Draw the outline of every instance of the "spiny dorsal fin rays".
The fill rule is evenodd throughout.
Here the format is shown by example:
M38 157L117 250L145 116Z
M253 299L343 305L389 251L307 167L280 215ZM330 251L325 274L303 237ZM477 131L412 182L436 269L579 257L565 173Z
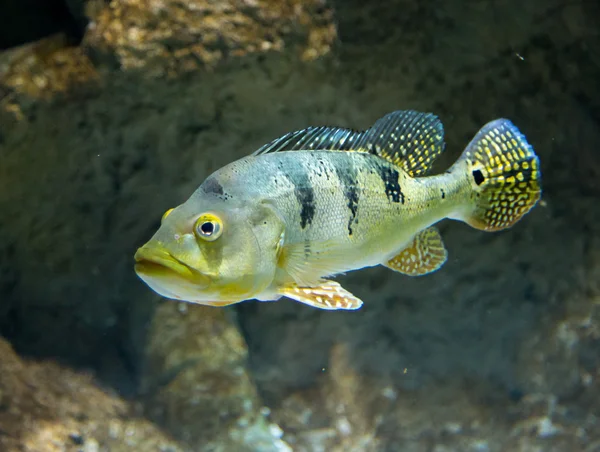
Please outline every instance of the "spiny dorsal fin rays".
M310 127L289 133L266 144L252 154L254 156L275 152L299 150L319 150L369 152L400 166L412 176L422 176L429 172L434 161L444 149L443 137L444 133L441 121L433 114L408 110L393 112L380 119L368 130L361 132L339 127Z
M409 110L393 112L380 119L368 130L360 138L357 143L357 148L363 148L401 167L413 177L422 176L430 171L434 161L444 149L444 130L441 121L433 114Z
M335 150L346 151L354 149L354 144L360 137L363 132L359 132L344 128L323 126L321 127L308 127L308 128L291 132L264 145L252 154L254 156L270 153L283 151L304 150Z

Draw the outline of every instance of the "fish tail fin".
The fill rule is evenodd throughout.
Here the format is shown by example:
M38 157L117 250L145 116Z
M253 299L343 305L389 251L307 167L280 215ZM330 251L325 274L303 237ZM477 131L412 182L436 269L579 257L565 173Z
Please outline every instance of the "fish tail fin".
M457 218L480 230L495 231L511 227L533 208L541 196L541 175L538 157L524 136L512 122L506 119L497 119L483 126L469 144L454 166L464 175L465 168L471 184L471 191L468 203Z

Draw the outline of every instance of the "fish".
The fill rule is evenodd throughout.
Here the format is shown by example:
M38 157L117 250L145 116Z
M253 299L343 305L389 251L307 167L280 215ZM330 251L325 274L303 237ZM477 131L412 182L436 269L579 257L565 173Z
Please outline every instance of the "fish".
M287 133L209 175L185 202L164 212L158 231L135 252L135 272L152 290L166 298L211 306L226 306L248 300L275 301L285 297L315 308L327 310L357 310L364 302L333 279L337 275L379 265L410 277L423 276L439 270L447 260L448 254L437 226L444 219L461 221L478 230L497 231L512 227L536 205L542 194L540 161L526 138L510 120L502 118L489 122L478 131L452 166L444 173L432 174L433 163L445 148L443 124L435 114L400 109L384 116L363 132L341 127L313 126Z

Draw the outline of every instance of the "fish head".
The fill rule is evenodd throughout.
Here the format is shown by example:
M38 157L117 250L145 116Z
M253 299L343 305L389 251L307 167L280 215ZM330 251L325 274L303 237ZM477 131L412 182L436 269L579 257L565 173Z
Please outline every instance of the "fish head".
M135 258L135 271L140 278L157 293L168 298L208 305L223 305L252 298L270 285L275 275L277 256L283 235L283 223L270 205L260 202L236 202L231 199L223 200L213 196L200 194L192 197L183 204L166 212L163 216L160 227L151 239L136 251Z

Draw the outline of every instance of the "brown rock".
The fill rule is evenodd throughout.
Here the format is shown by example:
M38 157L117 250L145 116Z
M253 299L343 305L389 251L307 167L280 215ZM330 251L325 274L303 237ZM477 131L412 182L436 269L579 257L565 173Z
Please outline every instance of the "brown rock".
M280 45L308 44L296 48L321 55L328 47L317 42L322 29L335 32L327 7L316 15L309 12L319 4L292 7L293 3L250 3L240 12L222 2L207 4L172 3L159 10L143 10L143 3L113 2L105 11L103 2L95 13L112 20L153 20L143 24L149 47L134 49L129 35L114 39L96 35L92 25L85 49L65 46L66 41L60 36L7 53L0 58L0 144L4 162L0 167L0 204L11 221L0 225L2 263L21 262L1 269L0 287L8 296L2 307L4 313L27 310L26 305L38 304L56 307L60 312L42 336L29 315L26 330L15 329L17 335L27 336L25 349L43 356L46 352L79 357L75 361L87 363L90 356L102 356L95 363L118 363L122 371L107 370L103 377L132 389L134 376L125 372L129 353L140 354L144 328L153 308L139 294L148 290L139 283L131 268L131 255L136 245L147 237L161 213L144 211L160 204L154 196L138 204L140 222L131 223L131 209L120 201L123 188L136 198L139 186L154 192L161 173L175 174L182 193L189 193L201 177L230 158L233 149L251 148L261 134L279 134L281 113L279 106L266 112L260 104L274 86L284 87L282 96L306 102L303 89L288 81L303 64L299 53L290 59L259 44L263 36L276 31ZM243 35L227 37L228 29L213 23L214 33L242 52L232 53L213 71L207 70L204 60L190 59L199 70L193 77L168 80L148 76L152 68L186 71L171 52L176 48L184 53L190 41L175 35L178 45L165 44L166 53L153 53L152 46L163 46L159 38L152 42L152 28L162 33L167 28L185 33L185 23L177 24L177 20L192 20L199 28L211 23L199 19L206 14L241 33L248 25L248 40L235 44ZM144 71L107 71L96 57L110 55L144 65ZM105 333L119 335L126 331L134 346L125 345L124 353L106 346ZM199 148L211 149L202 160L190 154L173 159L173 149ZM120 267L120 277L110 278L118 287L103 283L102 296L91 280L101 280ZM67 344L60 336L65 327L82 340ZM39 212L34 216L17 207L22 200ZM145 152L162 140L160 158ZM133 323L121 330L117 317L126 316ZM242 56L251 53L270 56L264 62ZM148 180L138 171L148 164L153 167ZM228 18L233 15L247 25L239 29ZM80 303L74 300L87 298L87 294L103 302ZM24 249L15 238L23 230L27 245ZM174 124L171 137L164 134L163 125ZM300 124L303 113L291 115L289 120ZM107 244L116 240L126 246L118 250ZM136 133L123 140L123 126ZM247 130L250 136L234 135L231 130ZM58 195L58 187L68 187L69 195ZM170 203L175 202L170 189L163 191ZM72 296L65 298L61 291L69 285ZM231 131L227 133L218 125L227 121ZM100 20L99 24L110 28L117 23ZM96 326L87 327L95 322L104 333L97 335ZM180 164L189 169L189 175L182 173ZM121 231L112 239L108 239L116 228ZM118 307L128 300L126 311ZM131 15L122 17L124 7ZM52 344L61 343L59 352ZM34 129L45 132L31 134ZM167 26L167 19L176 21Z
M299 391L287 396L273 409L273 418L285 432L284 438L297 452L328 451L351 451L362 452L383 450L410 452L497 452L512 451L527 452L538 450L557 452L566 451L595 451L600 443L600 422L596 416L600 407L597 377L590 381L586 390L578 396L561 402L555 397L542 394L533 394L518 400L509 400L492 385L473 380L462 382L436 382L416 391L403 389L394 380L358 374L346 349L338 344L332 348L330 361L319 379L318 390ZM412 371L406 369L406 377Z
M72 95L77 87L97 80L97 72L81 48L68 46L66 36L62 34L57 34L31 44L27 44L0 54L0 93L5 92L0 98L0 109L12 114L18 121L23 119L21 108L35 101L48 101L68 93Z
M51 362L34 362L19 358L7 342L0 339L0 449L4 452L24 452L129 451L133 450L178 452L184 450L173 440L147 421L133 416L129 404L117 396L100 388L90 376L74 372Z
M235 0L221 1L199 0L186 1L174 0L131 0L112 2L93 17L84 41L103 61L111 60L124 70L138 69L144 71L145 75L172 75L214 66L221 61L250 54L254 54L298 48L303 59L312 60L328 53L336 37L336 29L332 21L332 12L325 0L300 1L296 0L273 1L269 0Z
M145 413L196 451L287 451L292 451L280 438L282 433L279 427L267 421L268 409L263 407L246 367L247 357L246 345L228 311L221 309L174 302L165 302L157 310L151 329L143 378Z

